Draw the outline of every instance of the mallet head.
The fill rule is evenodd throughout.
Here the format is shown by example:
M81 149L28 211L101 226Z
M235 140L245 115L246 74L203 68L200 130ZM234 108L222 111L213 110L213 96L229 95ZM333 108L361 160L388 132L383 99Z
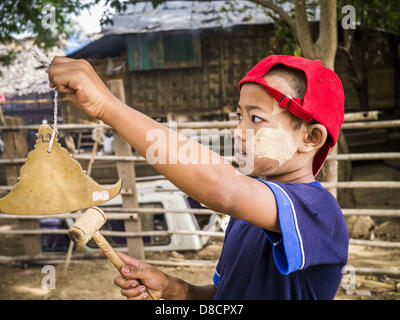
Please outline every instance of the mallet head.
M96 207L88 209L80 218L76 220L73 226L69 229L68 234L71 240L75 242L76 244L81 246L86 244L94 235L104 224L106 222L106 218L104 212L100 209Z

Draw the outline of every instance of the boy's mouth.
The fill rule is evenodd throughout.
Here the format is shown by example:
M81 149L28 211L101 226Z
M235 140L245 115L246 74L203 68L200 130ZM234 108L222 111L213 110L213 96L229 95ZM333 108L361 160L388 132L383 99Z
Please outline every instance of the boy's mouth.
M234 156L235 160L239 163L241 163L245 162L247 155L247 153L242 150L238 148L235 148L234 151Z

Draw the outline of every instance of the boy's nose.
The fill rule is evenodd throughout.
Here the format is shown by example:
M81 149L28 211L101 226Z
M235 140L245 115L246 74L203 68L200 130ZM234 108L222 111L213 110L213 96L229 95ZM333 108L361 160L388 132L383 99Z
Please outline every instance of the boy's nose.
M240 122L234 131L236 135L240 136L243 141L245 141L247 136L250 134L252 134L254 131L254 127L251 125L252 124L245 121L240 121Z
M247 125L246 125L245 121L240 121L236 129L235 130L235 135L240 137L242 140L245 136L246 138L246 129L248 129Z
M239 126L235 129L234 130L234 138L236 143L239 140L243 141L243 137L244 138L246 137L245 130L246 129L239 128Z

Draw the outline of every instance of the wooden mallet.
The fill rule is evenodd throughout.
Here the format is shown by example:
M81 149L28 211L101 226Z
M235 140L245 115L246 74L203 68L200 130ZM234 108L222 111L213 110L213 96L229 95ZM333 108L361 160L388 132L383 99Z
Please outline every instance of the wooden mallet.
M68 234L71 240L75 242L76 245L83 245L87 244L90 239L93 239L106 256L120 273L124 277L125 277L122 273L121 269L124 265L124 263L106 239L102 236L98 230L103 226L106 221L106 217L103 211L97 207L93 207L86 210L86 211L80 218L76 220L73 226L69 229ZM146 288L148 296L147 300L154 300Z

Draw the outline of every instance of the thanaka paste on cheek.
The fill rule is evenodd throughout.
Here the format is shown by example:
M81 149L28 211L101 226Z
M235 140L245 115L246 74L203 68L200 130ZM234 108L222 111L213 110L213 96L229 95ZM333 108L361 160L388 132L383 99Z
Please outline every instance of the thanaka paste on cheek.
M254 156L260 158L267 158L279 161L279 166L281 166L287 161L291 159L294 155L297 149L297 147L290 133L286 131L282 128L260 128L257 132L254 138Z

